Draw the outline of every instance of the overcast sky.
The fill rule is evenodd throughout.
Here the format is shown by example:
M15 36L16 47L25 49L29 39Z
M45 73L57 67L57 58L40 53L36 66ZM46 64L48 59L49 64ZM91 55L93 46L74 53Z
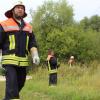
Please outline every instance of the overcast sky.
M73 6L74 14L74 19L78 21L85 17L85 16L90 17L97 14L98 15L100 16L100 0L68 0L68 3ZM27 18L24 19L29 22L30 20L31 22L31 17L29 13L29 9L33 8L31 9L36 10L39 5L43 4L44 1L49 1L47 0L22 0L26 6L26 11L28 14ZM0 12L0 21L5 20L6 18L4 14L5 12L6 11L12 8L12 4L16 1L18 0L0 0L0 9L1 7ZM52 0L55 1L59 1L57 0Z

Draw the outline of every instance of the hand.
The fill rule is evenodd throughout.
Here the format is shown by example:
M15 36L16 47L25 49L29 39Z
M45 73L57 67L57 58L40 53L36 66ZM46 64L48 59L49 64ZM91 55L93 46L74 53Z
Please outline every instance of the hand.
M33 59L33 63L37 65L39 65L40 61L40 60L39 56L34 56Z
M40 58L39 57L37 48L33 47L32 49L31 47L31 52L33 63L37 65L40 63Z

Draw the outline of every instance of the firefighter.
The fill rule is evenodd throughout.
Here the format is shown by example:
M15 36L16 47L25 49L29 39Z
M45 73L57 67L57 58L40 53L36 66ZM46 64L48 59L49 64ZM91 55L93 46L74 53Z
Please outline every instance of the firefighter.
M6 73L5 78L6 76L6 81L5 98L2 100L20 100L19 92L20 92L23 87L25 83L26 77L26 69L29 65L28 54L29 51L32 56L33 62L33 63L38 64L39 64L40 60L38 54L37 46L35 36L32 30L32 26L28 23L25 22L24 19L27 15L27 13L25 11L25 5L20 1L19 1L15 3L11 9L6 12L5 11L5 16L9 19L7 19L4 21L0 22L0 49L2 49L2 64L5 69Z
M48 55L47 60L48 64L49 78L49 86L56 86L57 84L57 59L54 54L54 51L53 50L49 50L48 53Z
M69 66L72 67L75 63L75 61L74 56L70 56L70 59L68 61Z

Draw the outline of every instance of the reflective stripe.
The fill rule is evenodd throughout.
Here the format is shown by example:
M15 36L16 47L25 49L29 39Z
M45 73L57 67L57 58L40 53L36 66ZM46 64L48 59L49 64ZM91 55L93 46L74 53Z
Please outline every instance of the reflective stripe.
M27 56L25 57L19 57L12 54L13 55L6 55L2 56L3 61L5 59L12 59L20 61L28 61L28 57Z
M49 73L57 73L57 68L55 69L51 69L50 65L49 60L48 61Z
M29 40L29 36L27 36L26 43L26 50L28 50L28 46Z
M11 31L18 30L16 31L20 30L18 26L18 25L14 26L5 26L2 28L6 31L4 32ZM25 26L23 29L23 31L29 31L27 32L32 33L32 29L29 28L31 27Z
M20 29L18 25L13 19L14 18L11 18L7 19L7 20L0 23L2 26L5 32L12 31L19 31ZM25 24L25 28L24 26L23 31L28 31L26 32L32 33L32 26L30 24L26 23Z
M14 54L12 55L6 55L2 56L2 64L12 64L20 66L29 66L29 63L28 56L24 57L20 57L16 56Z
M57 69L52 69L54 70L49 70L49 73L57 73Z
M3 59L2 64L10 64L19 65L19 62L18 61L10 60L4 60Z
M10 59L19 60L19 58L17 56L13 55L6 55L2 56L3 61L5 59Z
M9 35L9 39L10 45L9 46L9 50L15 49L15 39L14 35Z
M18 26L18 25L14 26L5 26L3 27L6 32L9 31L18 30L16 31L20 30ZM23 29L23 31L29 31L27 32L32 33L32 29L29 28L31 27L25 26Z
M15 30L19 30L19 27L17 26L5 26L2 28L6 31L4 32Z
M29 62L20 62L19 65L22 66L29 66Z

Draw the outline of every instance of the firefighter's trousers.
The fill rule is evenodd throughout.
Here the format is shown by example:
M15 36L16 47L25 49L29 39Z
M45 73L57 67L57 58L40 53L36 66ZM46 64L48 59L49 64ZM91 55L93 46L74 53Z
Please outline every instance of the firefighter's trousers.
M23 87L26 79L26 66L25 68L12 65L5 65L4 67L6 71L6 76L5 74L6 78L6 84L5 95L5 99L3 100L8 100L17 99L21 98L19 97L19 93Z
M57 85L57 73L50 73L49 76L49 83L50 87L52 85Z

